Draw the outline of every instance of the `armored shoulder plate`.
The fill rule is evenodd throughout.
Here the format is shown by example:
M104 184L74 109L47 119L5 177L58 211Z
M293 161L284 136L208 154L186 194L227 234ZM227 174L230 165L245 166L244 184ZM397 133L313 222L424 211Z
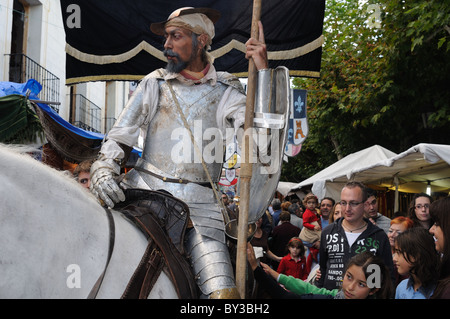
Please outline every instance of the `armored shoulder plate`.
M163 80L167 72L164 68L160 68L155 70L146 76L144 79L149 78L154 78L159 80Z
M217 72L217 81L218 81L228 86L230 86L236 89L241 93L245 95L246 94L242 84L237 77L227 72Z

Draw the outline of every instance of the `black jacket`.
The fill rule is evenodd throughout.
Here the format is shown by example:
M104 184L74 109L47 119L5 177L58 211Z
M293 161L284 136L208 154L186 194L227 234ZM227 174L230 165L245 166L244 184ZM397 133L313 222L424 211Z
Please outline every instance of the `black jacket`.
M329 225L322 231L320 247L319 263L320 265L321 277L316 285L330 290L341 288L345 267L350 258L357 254L361 253L365 251L370 251L383 259L385 264L391 272L391 278L395 278L393 262L391 250L388 238L385 232L378 227L372 224L369 220L365 219L368 225L366 229L359 236L350 248L342 224L344 218L340 218L333 223Z

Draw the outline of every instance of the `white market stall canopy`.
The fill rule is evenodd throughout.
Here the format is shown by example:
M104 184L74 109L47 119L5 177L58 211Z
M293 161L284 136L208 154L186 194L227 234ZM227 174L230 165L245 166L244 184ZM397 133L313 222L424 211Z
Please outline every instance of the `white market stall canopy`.
M305 197L306 194L300 190L296 189L295 191L291 191L292 188L298 184L298 183L280 181L278 184L277 188L277 192L278 192L284 197L288 196L295 195L301 200Z
M428 144L418 144L397 155L377 145L373 147L351 154L308 179L295 186L290 190L294 190L312 184L312 192L320 198L328 196L339 199L341 190L345 183L352 180L360 181L368 185L383 187L403 192L412 193L425 192L429 182L432 192L450 192L450 145ZM387 156L390 152L391 156L377 160L367 157L376 156ZM396 207L398 203L398 196L396 196ZM374 151L379 148L379 153Z
M397 154L389 150L378 145L373 146L354 153L350 154L314 175L291 188L292 191L307 186L311 188L311 184L313 193L321 199L327 196L332 198L339 199L340 197L341 184L337 185L331 185L339 177L345 178L345 182L347 180L346 176L350 176L355 171L375 164L383 160L393 157ZM326 183L330 185L326 186Z
M286 196L291 192L291 188L292 188L297 185L297 183L287 182L283 182L281 181L278 183L277 190L281 195Z

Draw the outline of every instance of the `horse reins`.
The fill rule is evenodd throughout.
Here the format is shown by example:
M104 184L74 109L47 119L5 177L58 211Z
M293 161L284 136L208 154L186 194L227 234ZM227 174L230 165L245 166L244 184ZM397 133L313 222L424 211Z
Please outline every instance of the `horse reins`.
M103 207L106 213L108 219L110 236L109 237L109 246L107 259L105 267L102 273L94 285L89 294L87 298L88 299L95 299L101 286L111 258L114 246L115 238L115 228L114 219L111 212L107 207Z

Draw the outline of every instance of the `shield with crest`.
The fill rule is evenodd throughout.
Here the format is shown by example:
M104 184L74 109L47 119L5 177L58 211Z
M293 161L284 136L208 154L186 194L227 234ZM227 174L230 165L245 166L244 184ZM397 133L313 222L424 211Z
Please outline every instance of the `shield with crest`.
M291 106L290 117L288 121L289 125L288 132L288 136L285 150L285 154L290 157L296 156L300 152L302 144L306 138L309 130L308 126L306 113L307 101L307 91L299 89L292 89L291 91L292 101Z

